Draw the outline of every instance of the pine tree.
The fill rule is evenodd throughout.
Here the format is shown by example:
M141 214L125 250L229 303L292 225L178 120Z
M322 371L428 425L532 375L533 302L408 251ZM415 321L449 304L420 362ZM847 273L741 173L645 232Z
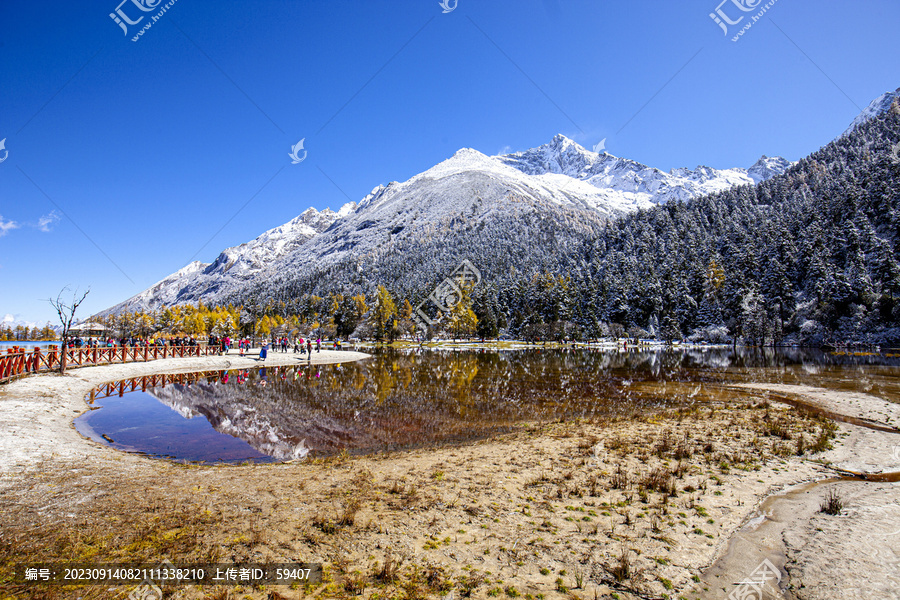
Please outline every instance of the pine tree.
M682 338L682 333L678 325L677 319L671 314L667 314L663 320L661 328L661 336L668 344L675 340Z
M881 293L889 295L891 302L900 294L900 265L894 255L889 243L882 239L879 244L877 263L875 274L877 279L880 283Z

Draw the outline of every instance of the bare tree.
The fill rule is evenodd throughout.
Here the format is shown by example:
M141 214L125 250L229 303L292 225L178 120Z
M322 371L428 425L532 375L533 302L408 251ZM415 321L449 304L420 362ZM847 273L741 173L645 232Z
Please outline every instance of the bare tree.
M66 285L59 293L55 300L51 298L48 301L55 310L57 311L62 328L60 334L62 341L60 364L60 373L64 375L67 363L67 349L70 331L75 318L75 314L77 309L83 302L90 291L89 287L79 298L77 289L72 293L71 302L64 298L71 289Z

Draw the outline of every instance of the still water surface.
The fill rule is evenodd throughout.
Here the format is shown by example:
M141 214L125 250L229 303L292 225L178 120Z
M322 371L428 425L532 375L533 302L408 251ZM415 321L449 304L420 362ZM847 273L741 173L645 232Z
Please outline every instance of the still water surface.
M0 341L0 351L4 352L8 349L15 347L22 348L29 352L33 352L36 347L40 347L43 350L48 348L52 345L60 346L61 342L59 341Z
M724 399L740 393L723 389L724 385L752 381L803 384L870 393L900 403L900 357L887 355L846 355L794 350L747 351L723 349L641 352L582 350L464 351L383 350L362 361L340 365L310 365L298 360L297 366L214 372L129 381L128 386L145 389L105 398L102 391L94 395L93 409L75 420L80 433L122 450L185 461L208 462L268 462L334 454L339 452L366 453L456 443L485 438L530 423L545 423L560 419L624 417Z

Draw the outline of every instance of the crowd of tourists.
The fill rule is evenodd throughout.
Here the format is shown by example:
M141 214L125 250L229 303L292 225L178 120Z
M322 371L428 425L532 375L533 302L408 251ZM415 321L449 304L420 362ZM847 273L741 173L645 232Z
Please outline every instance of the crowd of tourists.
M221 354L226 354L233 348L237 348L239 351L241 356L251 348L252 343L249 338L243 338L235 339L229 336L210 336L208 340L208 345L211 347L218 347Z
M68 343L69 347L84 348L117 347L121 346L138 347L168 346L173 347L193 347L201 344L194 336L179 336L167 338L159 336L147 338L139 337L107 338L102 340L97 338L71 338ZM263 342L262 347L266 350L288 352L292 349L294 353L311 355L314 347L316 352L321 352L323 342L321 338L286 337L282 336ZM253 345L253 341L249 338L242 338L236 339L229 336L209 336L208 343L209 347L218 347L221 354L225 354L235 347L242 357ZM342 350L342 341L337 339L331 342L333 350ZM264 352L261 357L266 357Z
M321 352L323 342L321 338L311 339L313 338L304 338L299 336L291 338L283 336L273 338L269 341L264 342L261 347L259 356L260 360L265 360L269 349L274 352L280 351L285 354L292 349L294 354L308 355L311 360L314 347L317 353ZM335 350L342 350L342 341L338 339L332 340L332 348Z
M69 339L68 346L78 348L98 348L119 347L123 346L132 347L150 347L155 346L160 347L164 346L177 347L194 347L200 344L193 336L181 336L179 337L166 338L158 337L145 338L139 337L125 337L119 338L109 337L104 339L79 337Z

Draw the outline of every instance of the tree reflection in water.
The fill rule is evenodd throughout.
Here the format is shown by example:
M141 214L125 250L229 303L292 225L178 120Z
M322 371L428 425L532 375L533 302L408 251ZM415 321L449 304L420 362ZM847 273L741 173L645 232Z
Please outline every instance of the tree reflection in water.
M625 418L727 398L737 392L726 392L718 384L754 380L794 383L829 380L833 385L875 386L880 393L899 399L895 367L881 370L876 365L890 365L893 359L837 356L813 352L748 352L725 349L699 351L618 352L581 350L557 350L440 352L417 350L383 350L370 359L341 365L309 365L199 374L171 382L136 383L132 388L147 387L150 394L186 417L203 415L217 431L245 440L263 454L283 460L348 451L358 453L453 443L488 437L527 423L546 423L559 420ZM153 423L136 423L132 425L152 429Z

